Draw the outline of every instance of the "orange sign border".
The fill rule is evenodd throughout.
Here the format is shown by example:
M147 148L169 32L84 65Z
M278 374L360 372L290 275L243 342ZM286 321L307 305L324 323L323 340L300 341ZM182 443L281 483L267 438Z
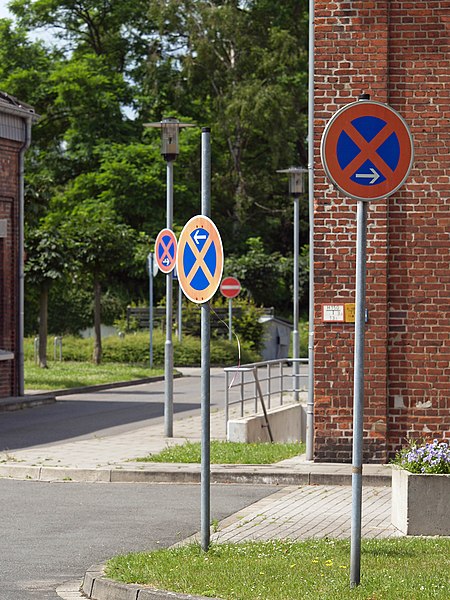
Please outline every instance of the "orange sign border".
M176 237L174 233L171 229L165 228L159 232L155 242L155 257L157 264L159 268L163 273L168 274L172 272L175 267L176 263L177 255L177 248L178 246ZM169 235L174 243L175 251L173 262L169 266L163 265L160 261L158 254L158 247L162 242L162 237L165 235Z
M359 200L377 200L386 198L396 192L403 184L410 172L414 158L414 149L413 140L408 125L401 115L388 105L376 101L366 100L360 100L349 104L337 111L326 125L321 142L321 157L323 166L328 177L332 182L345 196ZM337 145L340 134L350 123L354 119L363 116L374 116L382 119L396 132L400 146L400 159L393 175L382 174L387 178L383 182L372 186L363 185L352 181L349 176L344 176L337 157Z
M179 238L176 265L179 284L187 298L193 302L199 304L208 302L214 295L219 287L222 278L224 257L221 236L215 224L210 218L203 215L198 215L193 217L187 222L182 231ZM216 270L208 287L201 291L193 288L188 280L189 274L185 274L183 266L183 259L186 246L189 242L191 233L197 229L203 229L208 232L212 243L216 245L216 253L217 259ZM190 272L195 268L194 264Z

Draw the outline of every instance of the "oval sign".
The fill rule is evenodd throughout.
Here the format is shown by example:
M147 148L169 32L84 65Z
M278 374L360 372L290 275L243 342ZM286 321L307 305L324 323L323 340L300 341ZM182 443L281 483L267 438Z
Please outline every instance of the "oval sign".
M184 293L194 303L204 303L210 300L218 288L222 277L223 267L223 248L221 238L217 228L211 219L202 215L198 215L189 220L183 229L178 242L177 261L177 271L179 283Z
M155 252L156 262L160 270L164 273L170 273L174 268L176 263L177 249L177 241L175 235L172 230L165 228L159 232L155 244Z

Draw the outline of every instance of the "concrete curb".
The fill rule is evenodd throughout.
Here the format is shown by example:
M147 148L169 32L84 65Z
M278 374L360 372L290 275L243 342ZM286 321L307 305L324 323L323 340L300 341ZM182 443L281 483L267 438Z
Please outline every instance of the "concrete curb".
M132 386L161 381L165 380L163 375L134 380L122 381L110 383L55 390L46 392L40 391L27 393L23 396L11 397L0 399L0 412L12 411L55 403L57 397L82 393L87 393L105 390ZM174 379L184 376L180 373L174 373Z
M154 463L149 466L138 468L110 468L106 467L94 468L74 468L20 465L0 465L0 478L23 479L48 482L55 481L122 483L182 483L191 484L200 482L201 468L198 464L193 465L166 463ZM343 469L341 465L330 466L326 469L318 469L306 464L295 467L272 465L212 465L211 470L211 484L258 484L281 485L351 485L352 476L349 469ZM391 466L366 465L363 480L364 485L376 487L391 486Z
M164 380L164 375L159 375L161 376L148 377L135 380L131 380L86 386L82 386L57 390L52 390L50 393L57 397L60 396L77 394L82 393L87 393L105 390L144 384L149 383L156 382ZM174 373L174 379L177 378L183 377L182 373ZM36 394L32 394L33 397L37 397L41 395L41 392L37 392Z
M103 570L105 565L93 565L85 574L81 590L90 600L221 600L216 598L189 595L173 592L142 587L135 584L125 584L119 583L105 577Z
M4 398L0 400L0 412L4 412L20 410L48 404L52 404L56 402L56 395L53 391L48 393L36 394L28 394L24 396Z

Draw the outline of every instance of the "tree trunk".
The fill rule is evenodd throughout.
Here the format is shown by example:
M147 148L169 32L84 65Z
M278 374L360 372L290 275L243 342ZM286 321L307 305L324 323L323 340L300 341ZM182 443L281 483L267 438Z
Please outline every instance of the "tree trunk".
M101 285L96 275L94 275L94 343L93 362L98 365L101 363L102 355L101 325Z
M49 286L46 284L42 284L40 288L40 298L39 321L39 347L38 351L39 363L39 368L47 368L47 344L48 322L48 304Z

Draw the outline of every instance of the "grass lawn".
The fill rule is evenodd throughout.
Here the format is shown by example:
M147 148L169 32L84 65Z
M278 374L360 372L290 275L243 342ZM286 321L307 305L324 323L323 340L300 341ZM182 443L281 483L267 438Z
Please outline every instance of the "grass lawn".
M350 590L349 576L350 544L348 540L310 540L303 542L275 541L212 545L208 553L203 553L198 544L146 553L137 553L113 558L107 565L106 575L121 582L147 584L156 588L197 595L212 596L227 600L421 600L435 599L446 600L450 597L450 538L401 538L386 540L364 540L362 544L361 563L361 585Z
M47 369L40 368L31 361L26 360L24 369L26 390L41 390L64 389L89 385L104 384L122 381L128 381L162 374L163 370L152 370L148 367L142 366L131 366L127 364L111 363L105 363L97 366L92 363L71 361L57 362L50 362Z
M305 452L305 443L245 443L211 440L210 446L211 464L271 464L301 454ZM157 454L136 459L141 462L201 463L201 442L186 442L186 443L167 448Z

